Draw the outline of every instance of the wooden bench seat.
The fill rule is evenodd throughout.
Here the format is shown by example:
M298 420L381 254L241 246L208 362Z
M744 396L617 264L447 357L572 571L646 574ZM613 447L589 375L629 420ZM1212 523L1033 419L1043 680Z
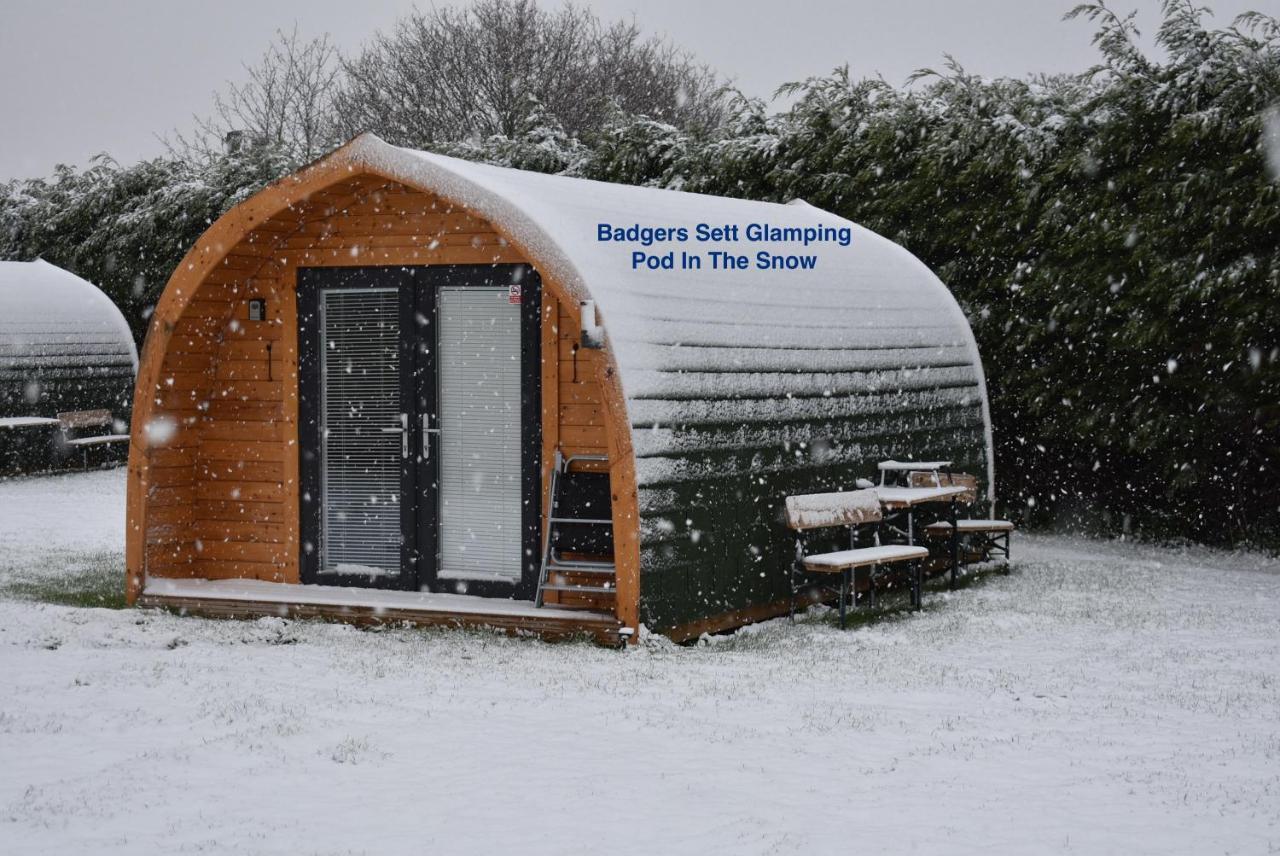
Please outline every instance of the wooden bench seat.
M902 545L887 545L845 550L822 554L811 555L803 558L806 571L835 573L840 571L884 563L890 563L926 559L930 553L926 548Z
M961 552L958 547L958 541L963 540L972 548L974 557L979 561L989 560L995 553L1003 557L1006 574L1009 570L1011 533L1017 528L1011 521L995 519L958 519L955 523L954 529L956 549L953 550L954 562L960 562ZM951 521L940 521L924 526L925 538L934 540L951 539L953 535L953 527Z
M57 419L61 436L61 442L67 449L78 449L82 452L83 466L88 467L90 448L122 443L127 444L130 438L128 434L109 432L116 425L111 411L104 409L71 411L57 413ZM98 433L84 434L80 433L89 429L106 429L109 433Z
M130 436L126 434L105 434L71 439L66 441L68 446L77 447L92 446L112 443L129 442Z
M796 532L796 550L790 573L792 617L797 589L797 578L806 573L837 574L839 579L839 612L841 629L845 627L848 602L855 569L868 568L871 576L870 587L874 596L876 570L879 566L908 563L911 570L911 591L913 608L920 609L922 598L922 566L929 553L926 548L906 545L878 545L809 555L806 549L805 533L810 530L828 528L844 528L849 531L851 544L860 525L879 524L883 517L880 499L875 488L842 492L788 496L785 500L787 526Z
M957 521L956 527L960 533L975 532L998 532L1013 531L1016 527L1011 521L992 519L962 519ZM950 537L952 527L950 521L939 521L925 526L925 532L930 537Z

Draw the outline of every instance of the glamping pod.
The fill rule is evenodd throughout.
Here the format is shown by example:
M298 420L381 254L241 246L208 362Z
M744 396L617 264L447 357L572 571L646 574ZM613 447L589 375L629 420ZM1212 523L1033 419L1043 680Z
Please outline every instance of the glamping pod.
M138 357L132 334L122 313L100 288L68 271L41 260L30 262L0 261L0 426L0 460L4 469L42 469L67 452L56 417L59 413L75 416L99 414L104 428L117 420L122 428L128 421Z
M175 271L153 316L137 385L129 467L127 589L130 601L218 615L334 615L350 620L475 625L616 640L641 623L679 639L786 612L792 541L782 514L783 496L851 486L884 458L945 457L991 482L990 431L982 369L969 326L951 294L919 260L884 238L804 203L780 205L528 173L402 149L365 135L238 205L213 224ZM851 237L806 248L819 262L810 269L755 256L780 246L747 238L747 229ZM688 269L661 256L693 249L699 235L709 240L695 249L731 254L730 267ZM687 235L687 243L659 245L663 235Z

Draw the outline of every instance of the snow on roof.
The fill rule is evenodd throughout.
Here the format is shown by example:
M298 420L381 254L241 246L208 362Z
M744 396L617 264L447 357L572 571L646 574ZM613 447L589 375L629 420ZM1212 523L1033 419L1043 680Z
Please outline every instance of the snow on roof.
M94 285L70 272L41 260L30 262L0 261L0 353L11 359L20 360L27 356L70 359L80 356L90 359L126 356L136 372L138 357L132 334L124 316L107 295Z
M843 218L799 201L778 204L542 174L488 165L392 146L367 133L342 150L347 158L459 203L486 219L526 248L543 268L579 299L595 300L618 365L635 426L659 431L698 408L681 403L768 398L783 386L789 398L844 396L857 389L950 389L967 385L976 390L991 456L985 383L974 337L958 304L935 275L904 248ZM756 223L779 227L849 227L853 233L849 246L747 243L655 245L654 250L726 251L755 258L757 251L814 253L820 258L815 270L684 270L632 270L629 244L597 241L597 226L606 223L618 226L681 227ZM635 403L643 401L644 427L636 423Z
M394 146L365 133L331 156L355 173L361 166L464 206L523 247L537 266L579 300L594 300L618 367L632 429L639 486L705 481L751 472L761 477L805 466L794 457L794 446L821 450L829 467L870 465L891 455L948 455L986 469L991 490L991 437L984 376L974 337L958 304L932 271L902 247L845 219L800 201L780 204L602 182L509 169ZM748 242L657 244L653 251L727 251L755 260L756 252L815 254L819 263L811 270L710 270L636 270L630 267L632 244L598 240L598 225L694 228L696 224L850 229L849 246L831 242L808 246ZM893 443L891 449L867 445L875 433ZM651 510L662 504L651 490L642 504ZM739 457L727 464L712 458L731 453Z

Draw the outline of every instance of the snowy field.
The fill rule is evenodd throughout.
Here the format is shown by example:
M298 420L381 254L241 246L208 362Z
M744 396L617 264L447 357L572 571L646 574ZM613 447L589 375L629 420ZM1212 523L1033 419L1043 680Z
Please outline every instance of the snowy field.
M1260 556L1047 538L1017 538L1013 576L989 576L955 593L931 592L923 615L899 614L840 633L824 611L793 626L780 620L684 649L654 639L626 653L458 632L368 631L317 623L219 622L87 605L116 603L121 565L124 470L0 482L0 853L771 853L1280 853L1280 564Z

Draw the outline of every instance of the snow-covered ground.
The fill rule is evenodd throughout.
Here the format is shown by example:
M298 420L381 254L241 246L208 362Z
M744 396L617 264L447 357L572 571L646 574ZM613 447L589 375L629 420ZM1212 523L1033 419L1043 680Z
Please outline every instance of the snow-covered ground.
M104 563L118 573L123 527L123 470L0 483L0 851L7 853L834 853L1280 853L1280 564L1259 556L1052 538L1017 538L1012 576L991 576L956 593L930 592L927 608L840 633L826 615L769 623L687 649L653 640L626 653L460 632L370 631L316 623L206 621L140 611L57 605L30 599L74 585L100 586Z

